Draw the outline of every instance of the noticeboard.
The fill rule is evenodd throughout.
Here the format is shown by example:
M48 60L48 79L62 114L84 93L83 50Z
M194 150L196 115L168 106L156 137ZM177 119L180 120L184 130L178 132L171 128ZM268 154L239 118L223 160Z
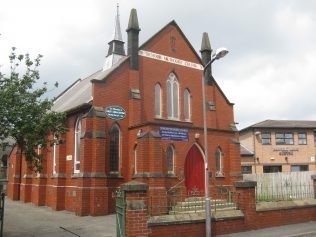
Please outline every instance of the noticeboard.
M184 141L188 141L189 139L188 130L186 129L177 128L167 127L160 127L160 133L161 139L167 140Z

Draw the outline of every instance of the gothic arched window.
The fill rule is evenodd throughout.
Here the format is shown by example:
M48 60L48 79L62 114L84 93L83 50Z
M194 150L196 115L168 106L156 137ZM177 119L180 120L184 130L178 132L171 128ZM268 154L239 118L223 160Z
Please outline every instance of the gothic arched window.
M176 77L174 73L171 73L168 78L167 81L167 104L168 118L173 119L179 119L179 84Z
M162 105L161 100L161 88L160 84L157 83L155 86L155 116L157 117L161 117L161 103Z
M167 169L168 173L174 173L174 149L172 145L169 145L167 148Z
M190 104L190 93L188 89L185 89L184 94L184 116L185 120L189 120L188 121L191 119L190 116L191 111Z
M118 172L119 170L120 151L120 132L119 128L116 124L111 128L110 133L110 155L110 172Z
M75 142L74 159L74 173L79 173L80 171L80 146L81 128L81 117L78 117L75 126Z

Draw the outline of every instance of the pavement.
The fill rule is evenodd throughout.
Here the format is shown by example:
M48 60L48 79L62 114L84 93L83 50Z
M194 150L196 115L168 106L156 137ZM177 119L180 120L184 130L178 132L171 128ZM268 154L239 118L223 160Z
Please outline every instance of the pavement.
M30 203L23 203L19 201L13 201L7 198L5 199L4 219L4 226L3 237L77 237L116 237L116 230L115 215L111 215L96 217L88 216L80 217L71 212L65 211L55 211L48 207L41 206L41 208Z
M65 211L54 211L48 207L39 207L29 203L24 203L6 198L5 202L4 223L4 228L3 237L86 237L116 237L116 229L115 216L114 214L100 217L92 217L90 216L80 217L71 212ZM303 223L262 229L223 235L218 235L215 237L299 237L316 237L316 221Z

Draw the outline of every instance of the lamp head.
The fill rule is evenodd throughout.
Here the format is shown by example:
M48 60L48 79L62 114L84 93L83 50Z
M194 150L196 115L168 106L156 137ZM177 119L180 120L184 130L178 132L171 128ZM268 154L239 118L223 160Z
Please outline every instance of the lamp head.
M227 55L229 51L225 48L221 47L222 48L218 48L215 53L216 54L213 54L214 59L218 59L222 58Z

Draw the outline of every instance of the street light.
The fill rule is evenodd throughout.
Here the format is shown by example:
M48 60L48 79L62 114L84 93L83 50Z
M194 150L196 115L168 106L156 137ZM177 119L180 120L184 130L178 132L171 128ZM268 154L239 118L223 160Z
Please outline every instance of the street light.
M203 70L202 79L202 89L203 111L203 121L204 135L205 157L205 204L206 226L206 237L211 237L211 206L209 192L209 182L208 161L208 141L207 137L206 108L205 84L205 73L207 69L214 61L219 59L227 55L229 51L225 48L220 48L216 50L215 54L212 55L212 59L206 64Z

